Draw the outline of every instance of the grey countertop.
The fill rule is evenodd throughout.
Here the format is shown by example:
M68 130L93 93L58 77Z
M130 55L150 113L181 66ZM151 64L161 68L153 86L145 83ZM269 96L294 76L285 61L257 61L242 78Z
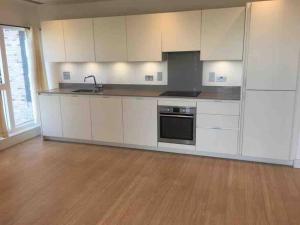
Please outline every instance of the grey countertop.
M195 99L199 99L222 100L240 100L240 91L231 91L209 90L203 90L201 94L197 97L172 97L160 96L160 94L164 91L158 90L153 90L149 89L145 90L138 89L118 88L104 88L103 92L101 93L74 93L73 91L79 88L56 88L58 89L53 89L39 92L39 93L54 94L70 94L83 95L114 96L118 96L141 97L149 97L172 98L176 98Z

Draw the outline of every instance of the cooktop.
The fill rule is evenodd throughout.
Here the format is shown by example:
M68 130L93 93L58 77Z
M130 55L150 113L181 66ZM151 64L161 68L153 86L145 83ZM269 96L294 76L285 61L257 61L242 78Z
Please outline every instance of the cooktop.
M159 95L161 96L165 96L180 97L198 97L200 95L201 91L166 91Z

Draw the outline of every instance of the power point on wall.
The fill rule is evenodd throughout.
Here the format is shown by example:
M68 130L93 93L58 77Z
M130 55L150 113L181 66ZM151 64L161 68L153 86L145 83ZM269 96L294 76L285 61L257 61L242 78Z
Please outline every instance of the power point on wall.
M145 81L153 81L153 75L145 75Z
M163 73L161 72L157 72L157 81L162 81L163 79Z
M211 82L215 82L215 72L209 72L209 77L208 81Z
M66 71L67 72L63 72L63 80L70 80L71 76L70 78L70 72Z
M217 75L216 80L216 82L226 82L227 81L227 77L222 75Z

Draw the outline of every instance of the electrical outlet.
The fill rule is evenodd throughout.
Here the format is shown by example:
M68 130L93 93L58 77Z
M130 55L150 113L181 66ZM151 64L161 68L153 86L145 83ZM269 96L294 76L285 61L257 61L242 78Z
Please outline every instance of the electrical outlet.
M163 79L163 73L161 72L157 72L157 81L162 81Z
M153 75L145 75L145 81L153 81L154 80Z
M64 72L63 73L63 80L70 80L71 79L70 74L70 72L66 71Z
M226 82L227 78L226 76L221 75L217 75L216 78L216 82Z
M211 82L215 82L215 72L209 72L209 77L208 81Z

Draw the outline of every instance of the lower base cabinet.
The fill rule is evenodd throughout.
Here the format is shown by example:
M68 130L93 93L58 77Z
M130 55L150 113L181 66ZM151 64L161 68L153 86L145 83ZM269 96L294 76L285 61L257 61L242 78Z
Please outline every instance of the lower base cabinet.
M148 98L123 98L123 113L124 143L127 144L147 146L153 147L157 147L157 100Z
M222 129L213 129L197 128L196 149L198 151L226 154L238 154L238 130Z
M91 97L91 109L92 131L92 139L96 141L107 142L119 143L123 143L123 135L122 112L122 99L118 97Z
M90 105L90 96L68 95L61 95L61 110L63 129L63 137L67 138L83 140L91 140L91 128Z
M60 100L60 95L42 94L39 97L40 114L41 118L42 128L42 132L43 136L61 137L63 136L62 127L61 109Z

